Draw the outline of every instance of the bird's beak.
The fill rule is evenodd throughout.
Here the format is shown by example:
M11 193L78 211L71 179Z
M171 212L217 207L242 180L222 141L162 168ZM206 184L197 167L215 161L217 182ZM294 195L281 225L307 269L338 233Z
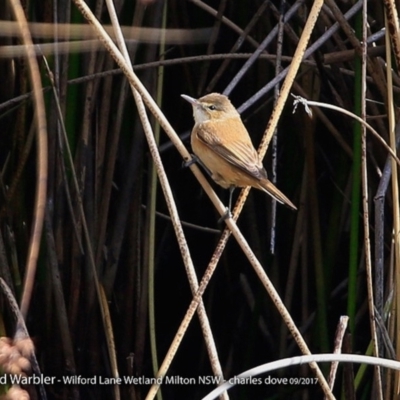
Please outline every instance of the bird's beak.
M193 105L191 106L197 106L199 105L199 101L196 99L184 94L181 94L182 99L183 98L191 104Z

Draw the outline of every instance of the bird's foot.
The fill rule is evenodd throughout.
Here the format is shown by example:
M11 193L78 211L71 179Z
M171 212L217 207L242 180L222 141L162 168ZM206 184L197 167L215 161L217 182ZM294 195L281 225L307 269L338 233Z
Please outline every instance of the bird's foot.
M227 219L232 218L232 215L230 209L227 207L224 214L221 217L218 221L219 224L226 221Z
M202 166L202 167L205 171L210 177L214 177L213 176L211 172L204 164L195 154L191 154L191 156L192 158L183 162L182 167L185 168L189 167L194 164L196 163Z
M187 160L185 160L182 164L182 168L187 168L194 164L198 162L199 160L197 156L193 154L191 154L191 159Z

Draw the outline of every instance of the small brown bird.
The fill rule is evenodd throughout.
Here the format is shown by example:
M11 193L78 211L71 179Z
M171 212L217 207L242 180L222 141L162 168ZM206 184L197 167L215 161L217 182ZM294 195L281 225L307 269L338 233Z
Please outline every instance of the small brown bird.
M295 210L297 209L291 201L268 180L266 171L262 164L239 114L226 95L212 93L198 99L185 95L180 95L192 105L195 124L191 136L191 142L192 150L215 182L224 188L230 188L229 211L231 210L232 193L235 187L243 187L250 186L264 191L281 203L286 205Z

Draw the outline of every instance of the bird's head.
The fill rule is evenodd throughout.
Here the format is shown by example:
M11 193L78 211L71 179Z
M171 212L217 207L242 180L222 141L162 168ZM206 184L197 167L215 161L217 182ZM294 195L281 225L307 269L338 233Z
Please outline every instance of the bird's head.
M212 120L223 120L228 118L232 118L239 117L239 114L230 101L227 96L217 93L212 93L197 99L182 94L181 96L191 104L193 108L193 115L196 123L201 123Z

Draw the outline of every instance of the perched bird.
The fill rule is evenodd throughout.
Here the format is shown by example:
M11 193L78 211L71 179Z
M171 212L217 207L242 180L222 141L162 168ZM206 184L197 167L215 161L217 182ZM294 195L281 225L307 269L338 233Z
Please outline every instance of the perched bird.
M191 134L191 144L193 152L215 182L224 188L230 189L229 213L231 209L232 194L235 187L243 187L250 186L264 191L281 203L295 210L294 204L268 180L266 171L253 145L250 137L237 111L230 101L227 96L217 93L212 93L198 99L185 95L180 95L192 105L195 124Z

